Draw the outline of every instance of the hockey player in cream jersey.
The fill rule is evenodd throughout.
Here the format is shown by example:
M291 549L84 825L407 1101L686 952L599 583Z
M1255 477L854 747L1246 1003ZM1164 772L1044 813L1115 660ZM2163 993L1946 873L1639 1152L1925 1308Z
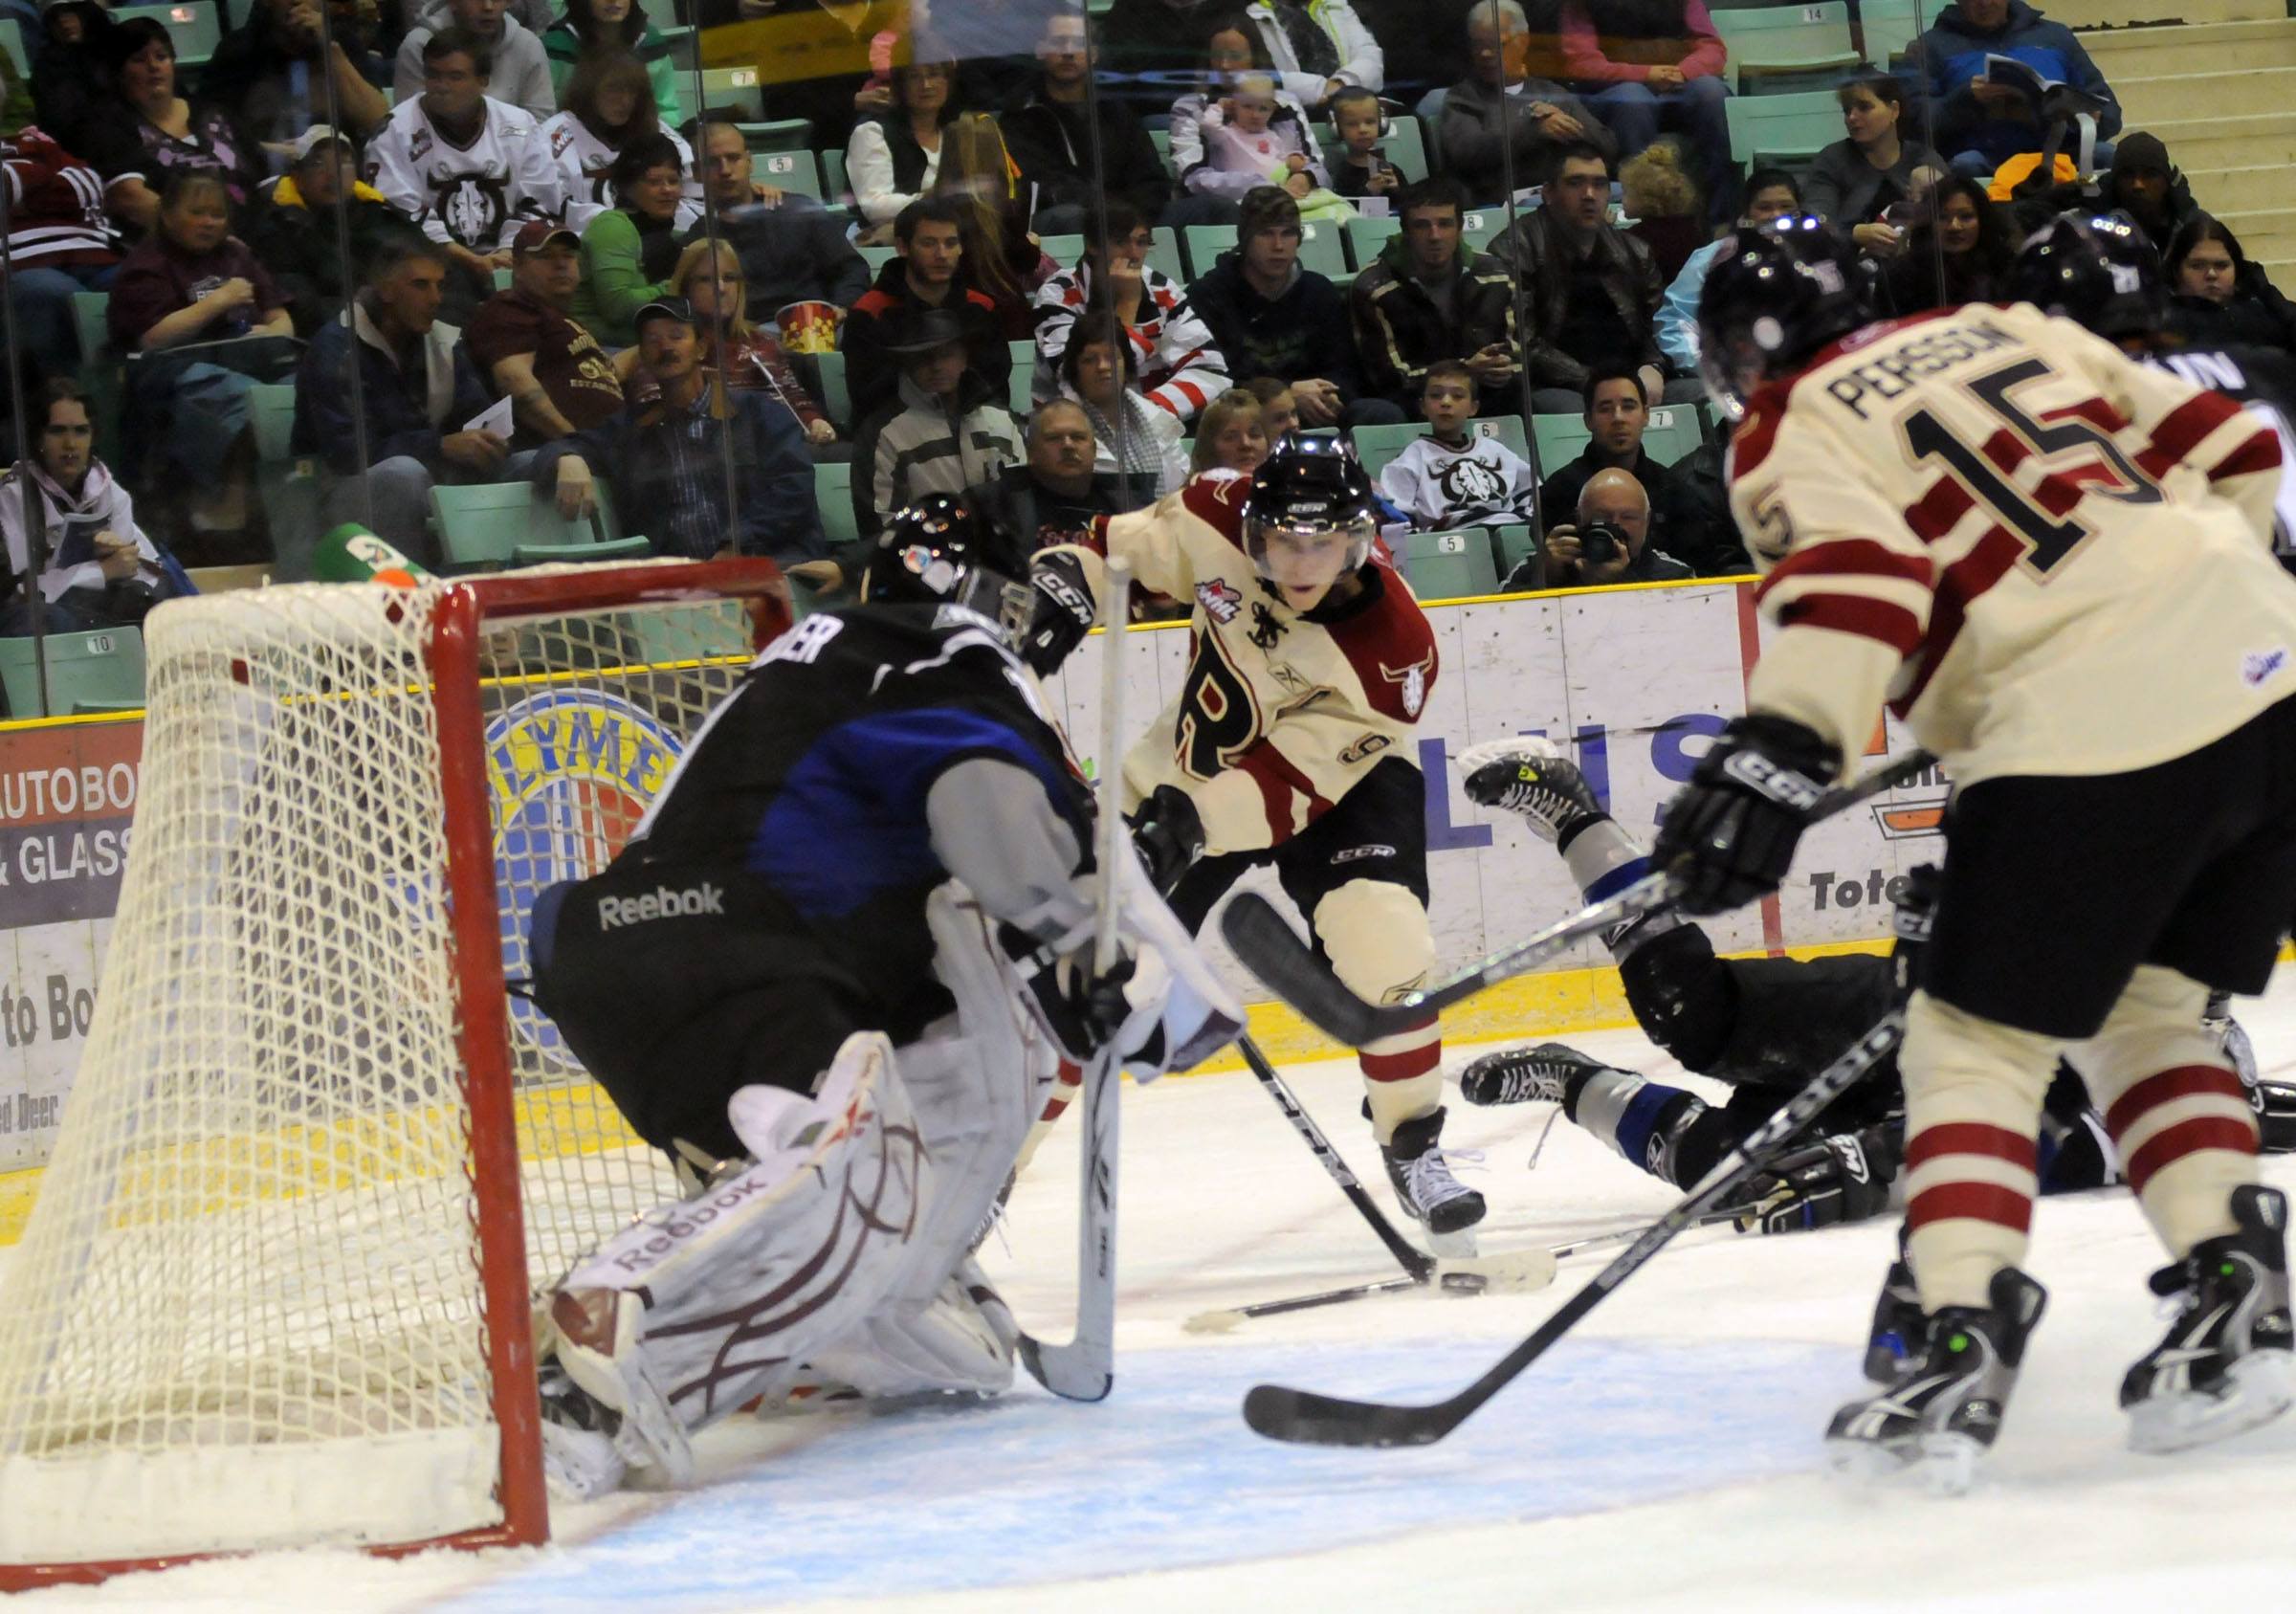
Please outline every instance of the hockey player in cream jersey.
M1972 305L1868 327L1851 251L1815 219L1789 219L1740 234L1716 261L1701 301L1702 365L1717 401L1739 421L1729 456L1733 505L1765 580L1757 598L1777 630L1748 683L1748 712L1720 736L1667 812L1652 855L1681 880L1686 912L1719 913L1777 889L1812 805L1869 737L1886 697L1956 781L1932 941L1910 1004L1899 1063L1906 1097L1907 1253L1927 1322L1894 1382L1836 1414L1828 1437L1840 1466L1864 1472L1913 1466L1946 1490L1965 1486L1996 1432L2045 1294L2023 1271L2041 1098L2060 1050L2071 1044L2144 1211L2174 1260L2152 1286L2181 1304L2168 1337L2123 1379L2132 1445L2157 1452L2220 1438L2280 1414L2294 1399L2283 1197L2256 1180L2257 1131L2238 1080L2199 1021L2208 990L2261 991L2296 896L2296 591L2267 548L2280 453L2275 433L2226 399L2130 361L2077 326L2024 305Z
M1432 630L1377 538L1371 480L1347 453L1319 439L1290 439L1251 475L1206 474L1145 510L1104 520L1095 547L1126 557L1142 586L1193 604L1190 662L1181 694L1126 757L1125 794L1149 868L1183 923L1196 927L1247 867L1270 862L1341 979L1367 999L1390 999L1422 984L1435 961L1426 907L1424 793L1413 735L1439 670ZM1438 1143L1443 1123L1439 1031L1431 1016L1424 1027L1369 1044L1359 1054L1370 1117L1401 1205L1437 1235L1458 1235L1484 1216L1483 1197L1457 1182ZM1034 581L1040 596L1028 656L1041 673L1058 665L1093 621L1100 555L1067 545L1040 554Z

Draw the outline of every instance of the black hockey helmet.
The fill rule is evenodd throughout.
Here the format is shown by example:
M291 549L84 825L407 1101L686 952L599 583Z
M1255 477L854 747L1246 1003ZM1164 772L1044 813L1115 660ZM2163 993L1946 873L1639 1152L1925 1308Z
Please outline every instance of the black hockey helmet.
M1742 415L1747 395L1761 382L1794 370L1822 347L1872 320L1862 271L1850 244L1818 217L1788 213L1760 227L1740 227L1712 263L1699 299L1698 325L1701 376L1717 408L1733 422Z
M1374 483L1351 451L1336 438L1308 437L1288 433L1255 471L1244 511L1244 547L1262 575L1282 586L1287 583L1288 568L1270 569L1269 542L1286 537L1301 541L1338 535L1347 540L1340 564L1332 581L1364 565L1379 529L1379 502Z
M962 497L948 493L932 493L888 516L866 568L859 594L864 603L945 604L968 608L1011 630L1027 622L1027 586L991 566L982 520Z
M2014 263L2008 290L2012 299L2029 301L2047 313L2069 318L2100 336L2113 339L2148 336L2163 328L2168 302L2157 253L2141 229L2123 211L2094 213L2074 210L2053 217L2026 241Z

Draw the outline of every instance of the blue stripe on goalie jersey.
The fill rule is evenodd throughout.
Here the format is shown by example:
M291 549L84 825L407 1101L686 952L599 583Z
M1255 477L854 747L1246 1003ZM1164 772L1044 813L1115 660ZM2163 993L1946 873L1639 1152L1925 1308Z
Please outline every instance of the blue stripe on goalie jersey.
M783 786L755 829L745 861L808 918L842 918L889 889L936 883L947 874L932 849L925 802L933 785L946 768L971 757L991 756L1010 762L1035 776L1057 804L1071 788L1050 761L1013 728L984 714L950 707L927 707L868 715L824 732L787 772Z

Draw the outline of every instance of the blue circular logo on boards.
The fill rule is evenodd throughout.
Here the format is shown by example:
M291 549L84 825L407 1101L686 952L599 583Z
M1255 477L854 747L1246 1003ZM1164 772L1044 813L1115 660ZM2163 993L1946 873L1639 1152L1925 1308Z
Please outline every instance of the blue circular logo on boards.
M563 689L526 696L493 717L485 732L505 980L515 984L532 980L528 936L532 907L540 893L553 884L596 873L622 849L658 794L682 753L683 740L652 715L627 699L592 689ZM508 1005L513 1036L551 1070L569 1073L580 1069L550 1020L526 998L513 994Z

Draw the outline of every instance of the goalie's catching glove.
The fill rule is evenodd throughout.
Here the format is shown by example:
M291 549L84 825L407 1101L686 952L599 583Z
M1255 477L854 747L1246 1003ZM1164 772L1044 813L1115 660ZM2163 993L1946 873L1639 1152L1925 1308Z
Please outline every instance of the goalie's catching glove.
M1888 1206L1891 1184L1900 1168L1902 1122L1822 1138L1784 1157L1755 1182L1739 1207L1736 1225L1740 1231L1771 1233L1797 1231L1862 1220L1883 1213Z
M1653 850L1653 861L1680 882L1679 908L1692 917L1725 913L1775 893L1791 866L1798 841L1840 766L1836 750L1805 724L1777 717L1754 715L1733 719L1697 764L1689 782L1669 804Z

